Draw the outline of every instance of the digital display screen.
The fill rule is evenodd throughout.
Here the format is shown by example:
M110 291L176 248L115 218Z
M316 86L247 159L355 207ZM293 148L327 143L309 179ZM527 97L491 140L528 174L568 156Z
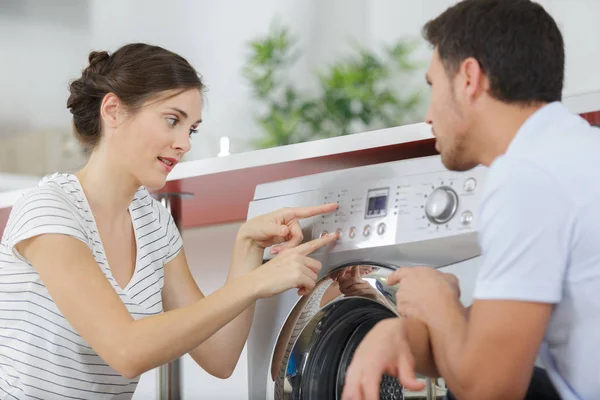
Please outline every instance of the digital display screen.
M365 218L382 217L387 214L388 190L387 189L377 189L379 190L370 191L368 195L366 214Z

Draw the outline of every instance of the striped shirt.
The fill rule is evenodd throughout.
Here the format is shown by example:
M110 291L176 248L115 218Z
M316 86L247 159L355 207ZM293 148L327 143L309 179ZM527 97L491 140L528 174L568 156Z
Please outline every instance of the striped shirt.
M129 209L134 228L137 248L137 257L133 277L123 290L111 274L97 226L82 188L77 178L70 174L54 174L41 180L38 186L23 196L13 208L0 244L0 399L131 399L139 379L124 378L98 356L61 314L33 266L16 251L15 245L24 240L44 233L57 233L71 236L83 242L88 246L100 268L134 319L162 313L161 293L164 281L163 266L177 255L183 245L180 234L169 212L142 187L137 191Z

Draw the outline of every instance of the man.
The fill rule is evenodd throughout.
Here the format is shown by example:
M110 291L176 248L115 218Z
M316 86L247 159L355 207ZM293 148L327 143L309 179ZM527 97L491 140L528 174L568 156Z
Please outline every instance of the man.
M426 122L431 124L444 165L452 170L466 171L481 163L490 167L478 220L482 262L477 280L473 304L468 313L459 301L454 287L442 273L431 268L405 268L394 272L391 284L399 282L396 305L402 318L386 320L378 324L361 343L347 372L343 399L378 399L381 374L396 375L409 390L424 387L415 378L415 371L431 376L442 375L458 400L522 399L528 389L537 355L562 399L600 399L600 269L600 180L597 153L600 148L600 132L560 104L564 73L564 48L562 36L553 18L538 4L528 0L463 0L424 26L424 36L435 49L426 77L433 90Z

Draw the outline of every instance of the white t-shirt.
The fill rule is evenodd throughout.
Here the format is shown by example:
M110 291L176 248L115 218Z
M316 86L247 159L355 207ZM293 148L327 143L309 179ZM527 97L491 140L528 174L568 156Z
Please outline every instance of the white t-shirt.
M175 257L182 247L181 237L170 213L143 188L138 190L129 208L135 232L137 248L137 260L132 278L123 290L112 276L94 218L80 183L73 174L55 174L43 179L37 187L22 197L12 209L0 246L0 399L131 399L139 379L125 379L96 354L61 314L33 266L18 253L14 246L21 241L44 233L57 233L71 236L83 242L88 246L100 268L134 319L162 313L161 293L164 281L163 266Z
M481 217L479 237L482 253L482 263L476 285L474 297L478 299L503 299L551 303L555 305L539 356L553 383L563 399L598 399L600 394L600 169L598 153L600 149L600 129L592 127L583 119L569 112L561 103L556 102L545 106L528 119L518 132L505 154L497 158L490 167L480 213Z

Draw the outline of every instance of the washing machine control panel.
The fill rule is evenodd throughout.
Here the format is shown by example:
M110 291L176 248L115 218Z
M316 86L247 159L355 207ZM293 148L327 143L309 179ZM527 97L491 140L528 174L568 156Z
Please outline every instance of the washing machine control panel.
M406 242L412 242L476 230L478 209L485 173L484 167L478 167L466 172L442 171L400 176L395 178L359 182L351 186L329 186L319 191L319 202L324 203L336 202L340 205L337 211L328 215L319 216L313 223L313 238L336 230L340 235L337 248L367 247Z

